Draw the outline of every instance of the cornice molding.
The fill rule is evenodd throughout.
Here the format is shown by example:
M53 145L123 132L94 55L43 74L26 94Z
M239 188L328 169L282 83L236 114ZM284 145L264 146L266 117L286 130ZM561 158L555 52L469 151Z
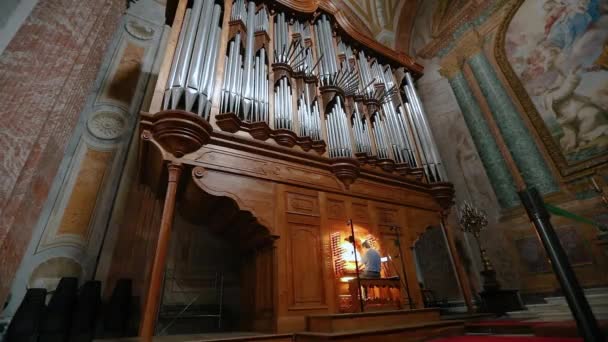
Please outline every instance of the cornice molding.
M440 63L440 69L439 71L440 75L448 79L452 79L456 75L461 72L462 72L463 60L458 54L453 54L443 59Z

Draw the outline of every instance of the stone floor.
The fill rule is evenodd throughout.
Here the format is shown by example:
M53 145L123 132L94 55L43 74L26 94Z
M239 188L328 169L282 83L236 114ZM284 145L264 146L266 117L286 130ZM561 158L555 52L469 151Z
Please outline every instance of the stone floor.
M527 310L521 311L509 312L508 316L515 319L537 321L547 321L545 322L557 321L572 320L573 318L565 297L562 296L558 297L549 297L545 298L545 303L539 304L527 305ZM608 288L589 289L585 290L585 295L595 315L597 320L604 320L608 319Z

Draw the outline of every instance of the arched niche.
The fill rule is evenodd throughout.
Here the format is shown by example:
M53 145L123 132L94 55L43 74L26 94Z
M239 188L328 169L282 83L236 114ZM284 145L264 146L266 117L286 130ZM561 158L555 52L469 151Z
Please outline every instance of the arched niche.
M157 327L157 334L181 334L226 331L248 331L269 332L273 330L275 315L275 247L274 242L277 238L263 222L271 222L264 215L258 216L260 210L247 194L247 186L242 187L245 192L226 192L217 190L205 182L218 186L213 174L194 167L191 179L185 182L182 194L178 199L166 267ZM221 325L218 317L200 317L204 315L218 315L220 304L222 309ZM228 181L235 181L226 174Z
M422 294L427 306L446 305L448 301L461 300L461 295L457 278L452 264L449 247L445 236L440 225L429 225L425 227L423 232L417 236L412 245L412 252L416 268L416 275L422 291Z

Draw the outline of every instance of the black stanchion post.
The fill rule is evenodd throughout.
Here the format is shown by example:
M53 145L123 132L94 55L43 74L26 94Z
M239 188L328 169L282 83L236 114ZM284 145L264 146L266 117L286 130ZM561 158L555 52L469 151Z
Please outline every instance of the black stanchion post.
M519 191L519 195L528 215L534 224L548 256L571 311L576 321L578 329L585 341L590 342L597 342L604 341L603 334L599 327L592 311L582 289L579 284L571 267L557 235L550 222L550 215L546 209L542 198L535 188L530 188Z

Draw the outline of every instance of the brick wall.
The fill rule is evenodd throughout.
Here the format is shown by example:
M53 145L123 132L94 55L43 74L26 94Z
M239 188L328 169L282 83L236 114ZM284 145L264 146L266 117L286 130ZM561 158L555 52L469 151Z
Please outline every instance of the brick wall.
M15 272L24 254L71 135L93 84L107 46L123 12L126 0L46 0L39 2L0 57L0 303L4 302Z

